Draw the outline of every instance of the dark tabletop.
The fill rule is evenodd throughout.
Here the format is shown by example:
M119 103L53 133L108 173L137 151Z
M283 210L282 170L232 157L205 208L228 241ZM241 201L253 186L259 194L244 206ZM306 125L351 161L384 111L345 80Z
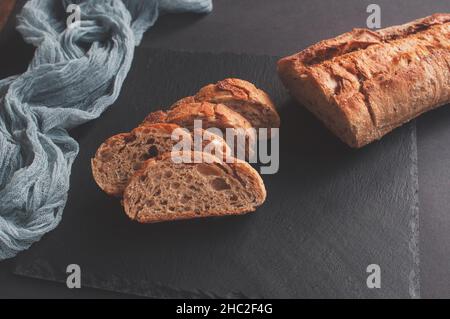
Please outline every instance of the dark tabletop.
M144 38L142 46L180 50L208 52L230 52L273 55L280 56L295 52L321 39L329 38L355 27L364 27L367 18L366 7L373 1L359 0L215 0L213 14L202 16L188 14L162 17ZM420 219L420 256L421 296L426 298L435 297L450 297L450 214L449 210L450 191L448 186L450 179L450 149L447 145L450 139L450 108L446 107L422 116L417 122L418 136ZM15 276L10 273L14 260L0 263L0 297L8 298L21 297L54 297L58 298L71 297L128 297L124 295L90 289L69 290L64 285ZM382 27L405 22L437 12L450 12L450 3L439 0L377 0L382 10ZM0 36L0 78L25 70L33 49L22 43L21 38L14 30L12 21L10 20ZM19 5L25 1L19 1Z

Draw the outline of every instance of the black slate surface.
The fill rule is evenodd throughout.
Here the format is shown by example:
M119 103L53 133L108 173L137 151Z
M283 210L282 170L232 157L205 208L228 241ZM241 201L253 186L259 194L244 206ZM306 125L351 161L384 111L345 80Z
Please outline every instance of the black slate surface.
M420 243L421 277L421 290L430 292L421 297L432 298L448 298L450 294L450 282L449 278L450 272L450 181L450 104L423 115L417 122L418 146L418 157L420 212Z
M101 118L73 131L81 146L81 152L73 168L72 187L62 223L59 227L18 257L15 274L65 282L67 264L77 263L82 267L82 285L154 297L216 297L403 297L418 296L418 269L416 224L418 216L415 129L413 125L403 127L384 139L361 150L350 150L323 128L321 124L289 98L275 75L275 57L225 54L185 53L147 49L139 49L119 100ZM118 202L102 193L91 178L89 162L99 144L110 135L132 129L147 113L193 93L202 85L230 76L248 79L267 91L281 107L280 171L275 175L263 176L268 192L267 201L256 213L244 216L141 225L128 220ZM380 264L382 273L382 289L368 289L366 285L366 267L371 263Z

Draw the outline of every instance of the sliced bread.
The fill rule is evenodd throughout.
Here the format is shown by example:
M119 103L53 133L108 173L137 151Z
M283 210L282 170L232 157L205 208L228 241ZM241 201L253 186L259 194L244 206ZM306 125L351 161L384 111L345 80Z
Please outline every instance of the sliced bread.
M220 158L225 158L231 154L231 150L226 143L221 137L202 129L195 130L192 135L175 124L149 124L140 126L129 133L124 133L113 136L106 141L100 146L91 162L93 175L96 182L102 190L111 195L121 197L125 187L134 173L141 168L142 164L147 160L167 152L171 152L175 144L182 140L188 141L191 149L196 147L206 151ZM196 136L201 141L200 145L196 146L194 137ZM172 138L172 132L178 128L176 139Z
M140 126L129 133L124 133L113 136L105 141L98 149L94 157L91 161L92 170L94 178L99 187L109 195L117 196L121 196L132 175L141 168L142 164L147 160L163 153L170 152L177 141L173 141L171 137L174 129L179 128L179 126L174 124L152 124ZM180 134L184 134L184 138L191 139L191 135L187 132L181 130Z
M156 159L151 159L145 162L144 166L133 176L125 190L123 203L126 214L132 219L142 223L150 223L173 220L212 216L238 215L253 211L265 201L266 191L262 180L258 173L246 162L236 160L234 163L225 163L216 157L206 153L193 152L177 153L167 153ZM202 163L186 163L187 159L202 158ZM180 163L181 159L185 160Z
M224 139L232 146L236 154L243 155L238 157L241 159L245 158L250 159L254 154L256 139L256 132L249 121L242 116L225 105L206 102L182 103L166 112L158 111L148 115L144 122L146 124L163 121L167 123L173 123L190 130L194 129L194 120L201 120L203 129L215 128L219 129L225 134L227 129L237 138L231 139L230 137Z
M184 98L175 103L172 108L177 107L182 104L196 102L203 102L220 103L225 105L235 111L239 113L251 123L252 127L259 128L278 128L280 125L280 118L272 101L268 95L263 91L257 88L251 83L244 80L233 78L228 78L213 84L208 85L204 87L194 96Z

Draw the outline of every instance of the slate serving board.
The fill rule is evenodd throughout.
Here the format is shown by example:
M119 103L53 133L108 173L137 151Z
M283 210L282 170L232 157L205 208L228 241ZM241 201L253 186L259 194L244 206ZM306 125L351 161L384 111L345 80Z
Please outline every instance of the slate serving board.
M66 265L75 263L82 267L82 285L153 297L264 297L268 298L389 297L419 297L417 235L417 179L415 125L411 124L397 130L382 140L360 150L349 149L328 132L316 119L290 99L278 79L275 70L276 57L243 55L176 52L142 48L137 51L133 66L117 102L99 119L74 130L72 134L80 143L80 154L73 168L69 200L60 226L17 258L15 274L66 282ZM268 192L267 201L256 213L237 217L214 218L147 225L141 225L131 221L124 214L118 200L108 197L99 190L91 177L90 159L102 141L113 134L130 130L138 124L148 112L167 106L179 98L193 94L202 86L227 77L239 77L251 81L269 93L280 107L282 122L280 137L280 169L277 174L263 176ZM377 263L381 267L382 285L380 289L369 289L366 284L366 266Z

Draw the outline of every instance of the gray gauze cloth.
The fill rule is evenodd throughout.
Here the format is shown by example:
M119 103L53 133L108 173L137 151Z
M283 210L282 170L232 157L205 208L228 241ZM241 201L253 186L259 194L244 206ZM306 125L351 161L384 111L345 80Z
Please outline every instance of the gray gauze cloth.
M153 25L160 13L189 11L199 13L212 11L212 0L30 0L25 5L18 19L18 29L26 42L36 46L35 55L25 73L0 80L0 260L12 257L38 240L46 233L54 229L60 222L67 199L71 168L79 150L77 142L69 136L67 130L98 117L116 100L132 62L135 46L139 44L144 32Z

